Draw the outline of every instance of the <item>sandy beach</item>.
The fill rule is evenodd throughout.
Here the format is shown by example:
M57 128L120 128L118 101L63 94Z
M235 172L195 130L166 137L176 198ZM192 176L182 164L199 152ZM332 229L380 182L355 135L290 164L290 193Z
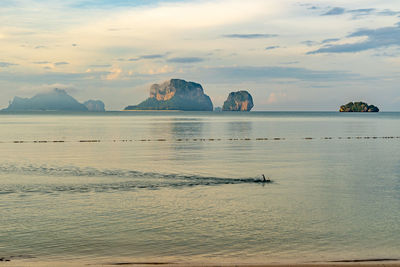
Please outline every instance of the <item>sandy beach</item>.
M317 266L332 267L345 267L349 266L366 267L396 267L400 266L400 261L375 259L377 260L354 260L335 262L323 262L301 263L278 263L268 264L259 263L255 264L237 263L205 263L183 262L179 263L169 262L146 262L142 261L138 262L130 261L119 261L113 262L105 260L97 262L85 261L44 261L26 260L4 261L0 262L0 267L6 266L15 267L13 266L47 267L54 266L67 267L90 266L156 266L179 267L187 266L194 267L214 267L218 266L225 267L230 267L234 266L243 267L313 267Z

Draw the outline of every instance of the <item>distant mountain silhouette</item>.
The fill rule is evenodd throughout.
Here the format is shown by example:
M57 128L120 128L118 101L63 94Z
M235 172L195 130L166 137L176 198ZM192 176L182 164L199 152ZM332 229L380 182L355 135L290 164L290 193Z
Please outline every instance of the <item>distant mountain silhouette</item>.
M3 111L88 111L88 108L69 95L67 93L65 90L57 89L53 89L52 91L38 94L31 98L25 98L15 97L8 107Z

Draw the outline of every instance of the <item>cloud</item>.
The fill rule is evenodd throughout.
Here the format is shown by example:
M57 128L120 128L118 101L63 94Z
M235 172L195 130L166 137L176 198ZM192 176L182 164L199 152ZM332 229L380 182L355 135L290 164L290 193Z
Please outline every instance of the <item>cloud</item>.
M88 80L89 74L85 73L71 73L47 72L39 74L37 73L18 73L4 72L0 72L0 81L8 81L15 82L16 80L20 83L37 84L42 84L44 80L49 83L60 83L60 81L64 81L61 83L76 83ZM100 73L103 74L105 73Z
M265 103L270 104L275 104L282 101L287 99L287 93L281 92L277 92L279 93L272 92L268 97L267 102Z
M164 66L156 68L151 68L144 71L141 71L140 74L151 75L164 74L168 73L172 73L174 70L173 66L165 65Z
M89 65L89 67L94 68L105 68L113 66L109 64L100 65L102 64L98 65L94 64L96 65Z
M375 11L377 9L373 8L365 8L363 9L355 9L347 11L349 13L364 14L369 14Z
M334 42L336 42L340 40L339 38L329 38L331 39L326 39L321 42L323 44Z
M400 14L400 11L395 11L387 9L377 12L378 15L387 16L394 16Z
M48 47L43 45L39 45L34 47L36 49L44 49Z
M314 46L322 44L327 44L333 42L339 41L341 39L337 38L328 38L330 39L326 39L320 42L318 42L310 40L303 41L300 43L310 47L313 46Z
M143 55L135 58L131 58L127 60L130 61L137 61L145 59L158 59L163 58L166 56L162 54L150 54L148 55Z
M344 79L350 79L359 77L359 75L341 71L324 71L312 70L304 68L287 67L265 66L256 67L246 66L237 67L236 65L231 67L220 67L200 68L194 72L201 76L197 78L208 80L213 80L217 83L222 82L234 82L241 81L239 82L249 81L279 79L291 79L309 81L324 81Z
M400 46L400 22L394 27L386 27L375 29L362 29L355 32L346 37L367 37L366 40L360 42L336 45L325 46L317 50L309 52L307 54L330 53L354 53L377 48L393 46Z
M33 62L33 64L43 65L44 64L51 64L51 62L45 61L35 61L37 62Z
M383 52L381 53L376 53L372 56L381 57L385 57L392 58L399 57L400 55L400 53L398 52L391 52L393 53L387 52Z
M75 86L71 84L53 83L51 84L43 84L35 85L23 86L19 88L18 92L31 95L31 94L35 94L44 92L48 92L54 90L54 88L61 89L68 91L68 93L71 93L79 91Z
M230 38L247 39L261 39L277 37L279 35L275 34L226 34L228 35L223 35L222 37L226 38Z
M62 61L64 62L57 62L53 64L56 66L67 65L70 63L66 62Z
M81 33L85 32L100 29L107 32L107 29L128 29L130 32L130 36L141 37L147 37L151 35L156 39L170 34L169 33L183 30L204 29L208 29L230 25L237 25L243 22L246 23L273 13L280 8L281 4L273 2L261 0L244 1L234 0L196 1L160 1L155 2L142 0L141 3L148 2L149 4L139 7L133 7L116 10L110 15L93 22L80 29ZM127 1L126 2L134 3L139 1ZM144 39L138 39L139 42ZM92 2L98 2L93 0Z
M356 19L363 16L366 16L374 14L377 15L382 15L378 13L377 13L375 8L364 8L362 9L358 9L348 10L346 13L353 15L353 19Z
M117 67L115 68L113 68L105 77L106 80L115 80L119 78L122 73L122 69Z
M279 46L268 46L270 47L266 47L265 50L271 50L276 49L281 47Z
M165 55L157 54L153 54L151 55L145 55L141 56L141 59L152 59L163 58L164 56Z
M13 0L2 0L1 5L1 7L14 7L18 4Z
M361 43L347 44L328 46L324 47L317 50L306 53L309 55L313 54L326 53L353 53L375 48L375 47L372 43L368 42L359 42Z
M149 5L153 5L162 2L183 2L183 0L134 0L136 1L128 0L86 0L84 1L78 1L78 2L71 5L71 7L78 8L108 8L106 9L112 8L129 7L133 7Z
M281 62L280 64L288 65L295 64L299 63L299 61L288 61L286 62Z
M346 10L345 8L341 7L335 7L320 16L330 16L335 15L352 14L353 18L357 18L361 16L365 16L375 14L373 15L384 16L392 16L400 14L400 12L399 11L395 11L388 9L382 10L378 10L375 8L365 8Z
M204 61L204 59L197 57L174 57L176 58L171 58L167 60L167 62L174 63L198 63Z
M313 46L318 44L319 43L314 41L308 40L304 41L303 41L300 43L308 46Z
M6 62L0 62L0 67L6 68L11 66L15 66L19 64L17 64Z
M343 14L347 11L344 8L340 7L335 7L331 9L330 10L323 14L322 15L322 16L326 16L339 15Z

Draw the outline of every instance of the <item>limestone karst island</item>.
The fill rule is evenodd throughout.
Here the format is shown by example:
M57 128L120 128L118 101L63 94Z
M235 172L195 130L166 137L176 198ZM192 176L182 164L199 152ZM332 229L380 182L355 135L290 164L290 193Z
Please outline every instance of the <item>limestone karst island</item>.
M170 110L193 111L213 111L213 104L209 96L204 93L204 89L199 83L191 82L179 79L172 79L160 84L153 84L150 88L150 94L149 98L137 105L129 106L125 108L126 111L141 110ZM246 91L231 92L224 104L223 111L250 111L253 106L253 100L250 94Z
M187 81L180 79L171 79L160 84L153 84L150 88L150 94L149 98L137 105L133 105L127 106L124 110L128 111L141 110L165 110L188 111L213 111L213 104L210 98L204 91L203 87L198 83ZM30 98L22 98L17 96L10 102L8 107L2 110L7 112L14 111L75 111L82 112L86 111L95 112L105 112L105 106L103 102L99 100L91 100L81 103L71 96L64 90L56 88L48 92L39 93ZM252 97L248 91L230 92L222 108L215 109L221 111L250 111L254 106Z
M361 102L349 102L348 104L344 105L341 106L339 111L342 112L379 112L379 108L373 105L368 105L367 103Z
M223 107L222 108L223 111L250 111L253 107L254 106L252 96L246 91L238 91L236 92L231 92L228 97L228 98L224 103Z
M146 100L137 105L125 107L125 110L171 110L194 111L213 111L213 105L209 96L205 94L203 89L200 84L179 79L172 79L160 84L153 84L150 89L150 97Z
M102 101L96 100L89 100L83 104L79 102L74 98L68 94L65 90L57 89L53 89L52 91L43 93L39 93L31 98L27 98L15 97L6 109L2 111L105 111L104 104Z
M195 111L213 111L213 104L211 98L205 93L201 84L180 79L171 79L160 84L153 84L150 88L150 94L149 98L137 105L126 106L125 111L146 110L158 110ZM16 96L3 111L74 111L105 112L105 104L100 100L91 100L81 103L71 96L64 90L56 88L48 92L39 93L30 98L23 98ZM253 99L250 93L244 90L234 92L230 92L222 107L216 107L214 111L250 111L254 106ZM361 102L349 102L348 104L340 106L339 112L379 112L379 107Z

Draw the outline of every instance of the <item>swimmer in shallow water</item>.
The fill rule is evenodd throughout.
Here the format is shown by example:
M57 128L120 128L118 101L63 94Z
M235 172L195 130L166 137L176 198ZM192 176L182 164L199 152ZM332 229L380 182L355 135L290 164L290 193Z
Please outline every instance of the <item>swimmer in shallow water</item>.
M262 182L265 183L270 183L271 181L269 177L268 176L267 180L264 174L262 174L262 179L263 177Z

